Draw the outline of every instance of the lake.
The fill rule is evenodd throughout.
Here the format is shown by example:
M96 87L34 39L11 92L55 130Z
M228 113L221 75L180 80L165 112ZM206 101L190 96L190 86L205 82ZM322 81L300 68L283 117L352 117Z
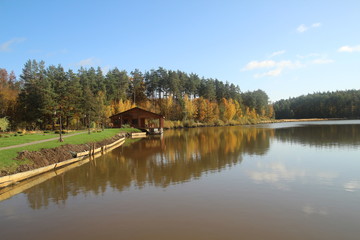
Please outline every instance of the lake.
M348 239L359 239L360 233L360 120L344 121L334 121L283 123L249 126L217 127L186 129L165 131L164 135L128 141L122 146L103 156L83 165L52 177L0 203L0 239L180 239Z

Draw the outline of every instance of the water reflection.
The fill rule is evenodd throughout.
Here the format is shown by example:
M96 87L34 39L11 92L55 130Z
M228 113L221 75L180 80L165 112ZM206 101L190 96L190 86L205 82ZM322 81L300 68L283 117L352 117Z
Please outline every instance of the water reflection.
M109 188L123 191L132 186L139 188L149 185L160 187L166 187L172 184L186 182L198 178L205 173L215 171L241 163L243 155L264 155L270 148L270 137L274 137L274 129L263 129L243 127L226 127L224 128L212 128L190 129L182 131L167 131L164 137L155 137L141 140L119 147L108 154L76 169L74 169L25 191L31 208L36 209L46 206L51 202L58 204L65 204L69 196L75 196L80 193L84 195L91 194L104 194Z
M352 180L344 184L344 187L345 191L352 192L359 191L360 189L360 181L354 180Z
M322 216L328 215L328 211L323 207L319 207L317 208L310 206L307 205L302 208L302 212L308 215L314 215L312 214L320 215L324 215Z
M245 239L358 239L360 217L359 212L360 183L359 174L359 138L357 134L360 126L343 126L339 121L337 126L302 126L286 123L282 128L269 126L205 128L167 131L163 138L157 137L129 142L108 154L70 170L65 168L43 175L34 181L17 185L26 191L0 203L0 216L1 236L7 239L42 238L113 239L121 238L129 239L238 239L240 234Z
M283 142L298 143L311 146L320 147L341 147L345 146L358 148L360 145L360 129L359 124L344 124L330 125L326 124L322 125L318 124L312 125L300 125L296 127L286 128L278 128L275 135L277 139Z
M106 155L78 168L51 179L30 189L25 192L28 198L31 207L35 209L48 205L50 201L59 204L65 204L65 200L80 193L85 196L90 193L97 195L105 193L109 188L118 191L123 191L131 187L142 188L149 185L164 188L172 184L187 182L201 177L204 173L220 171L225 168L241 163L244 155L265 156L268 152L273 138L282 143L298 144L318 147L337 148L344 146L350 146L357 149L360 145L360 125L318 125L296 126L284 128L232 127L226 127L204 128L167 131L163 137L155 137L128 143ZM311 179L322 184L332 185L334 179L338 177L338 172L320 170L316 173L310 172L305 168L297 166L287 165L282 162L264 161L257 164L257 168L247 171L247 175L256 183L266 183L282 190L290 190L289 182ZM344 183L344 190L349 191L358 191L360 187L359 182L355 180ZM281 152L277 152L275 157L281 156ZM301 155L307 150L300 150Z

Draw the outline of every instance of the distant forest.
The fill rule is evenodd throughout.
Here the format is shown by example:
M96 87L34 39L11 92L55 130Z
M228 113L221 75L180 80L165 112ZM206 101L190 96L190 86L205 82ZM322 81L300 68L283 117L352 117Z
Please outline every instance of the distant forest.
M194 73L188 73L178 70L168 70L161 67L143 72L136 69L129 73L118 68L110 69L105 75L100 67L87 69L82 67L75 73L71 70L65 71L62 65L46 67L44 61L28 60L23 67L22 74L17 78L14 73L0 68L0 131L22 129L34 130L39 129L53 129L61 123L58 119L62 118L62 126L67 129L78 129L89 127L110 126L109 117L114 114L124 111L136 106L164 115L166 119L165 127L212 125L237 124L253 123L274 118L280 119L323 118L360 118L360 90L351 90L310 94L278 101L273 104L269 103L268 95L261 90L241 92L239 86L215 79L200 77Z
M188 73L178 70L167 70L161 67L143 73L137 69L129 72L115 68L104 74L100 67L87 69L82 67L75 73L71 70L65 71L61 65L46 67L44 61L29 60L25 64L18 80L13 72L9 73L6 69L0 69L0 122L2 130L30 129L54 129L61 116L63 127L69 129L77 129L89 126L109 126L109 116L136 106L165 115L167 127L180 126L192 126L200 124L222 125L227 124L250 123L274 117L274 112L266 93L261 90L241 92L239 87L216 79L200 77L194 73Z
M360 90L348 90L346 91L341 91L317 93L305 95L285 100L281 100L274 103L275 114L277 119L288 119L319 118L337 118L360 119Z

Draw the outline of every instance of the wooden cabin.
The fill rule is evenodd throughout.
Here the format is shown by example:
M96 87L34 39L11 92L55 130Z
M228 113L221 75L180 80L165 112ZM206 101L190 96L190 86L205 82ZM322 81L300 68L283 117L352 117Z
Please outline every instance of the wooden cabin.
M142 109L138 107L135 107L123 112L121 112L110 117L113 127L120 127L120 128L124 125L128 125L132 127L145 130L149 132L162 132L164 125L164 116Z

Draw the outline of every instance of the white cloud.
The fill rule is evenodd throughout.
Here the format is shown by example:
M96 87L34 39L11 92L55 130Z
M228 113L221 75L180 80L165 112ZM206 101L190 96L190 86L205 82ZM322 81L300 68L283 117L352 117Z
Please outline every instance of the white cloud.
M323 25L319 22L317 23L313 23L311 26L311 27L316 28L321 26Z
M299 25L296 30L298 31L296 32L303 33L310 29L311 28L317 28L322 26L322 23L318 22L316 23L314 23L309 26L307 26L304 24Z
M294 61L286 60L284 61L279 61L277 64L278 67L283 68L289 68L294 69L302 67L304 65L299 61Z
M358 46L343 46L338 49L338 52L360 52L360 45L356 45Z
M315 57L318 57L323 56L321 54L317 53L309 53L311 54L303 55L296 55L297 58L303 59Z
M247 64L242 70L243 71L247 71L256 69L269 68L275 67L282 68L296 68L301 66L301 64L299 61L293 62L289 60L279 61L267 60L263 60L265 61L252 61Z
M324 58L318 58L320 59L315 59L311 62L314 64L327 64L335 62L333 61L335 60Z
M4 52L11 51L11 46L15 44L20 43L26 40L25 38L14 38L10 40L1 44L0 45L0 52Z
M254 75L255 78L259 78L267 76L276 77L274 76L279 76L281 74L282 70L282 68L277 68L277 69L266 72L265 73L255 74Z
M97 64L98 60L97 62L97 59L96 59L92 57L93 58L90 58L84 59L80 61L75 64L77 66L81 66L85 67L88 66L92 66L96 64Z
M285 60L281 61L266 60L262 61L252 61L247 64L242 70L243 71L248 71L258 69L264 69L273 68L273 69L263 73L259 73L255 74L254 75L255 78L259 78L268 76L270 77L274 77L278 76L282 73L284 69L294 69L302 67L304 65L300 63L302 62L296 61Z
M327 64L335 62L333 59L327 58L329 57L325 54L315 53L309 53L311 54L303 55L296 55L297 58L304 60L306 60L305 64L309 65L314 64Z
M304 24L301 24L297 29L298 32L301 33L302 33L308 30L308 26L307 28Z
M247 64L242 70L245 71L261 68L265 68L274 67L276 63L275 61L271 60L266 60L264 61L252 61Z
M278 51L271 53L273 54L270 54L268 58L270 58L280 55L284 54L286 51L284 50L280 50L282 51Z
M327 56L327 54L313 53L305 55L296 55L296 58L293 60L284 60L276 61L271 59L259 61L255 60L248 62L240 71L257 71L253 75L254 78L271 77L276 77L280 75L287 70L291 70L296 69L307 67L313 65L317 65L334 63L335 61ZM273 52L269 57L279 55L285 53L285 49L281 51Z

